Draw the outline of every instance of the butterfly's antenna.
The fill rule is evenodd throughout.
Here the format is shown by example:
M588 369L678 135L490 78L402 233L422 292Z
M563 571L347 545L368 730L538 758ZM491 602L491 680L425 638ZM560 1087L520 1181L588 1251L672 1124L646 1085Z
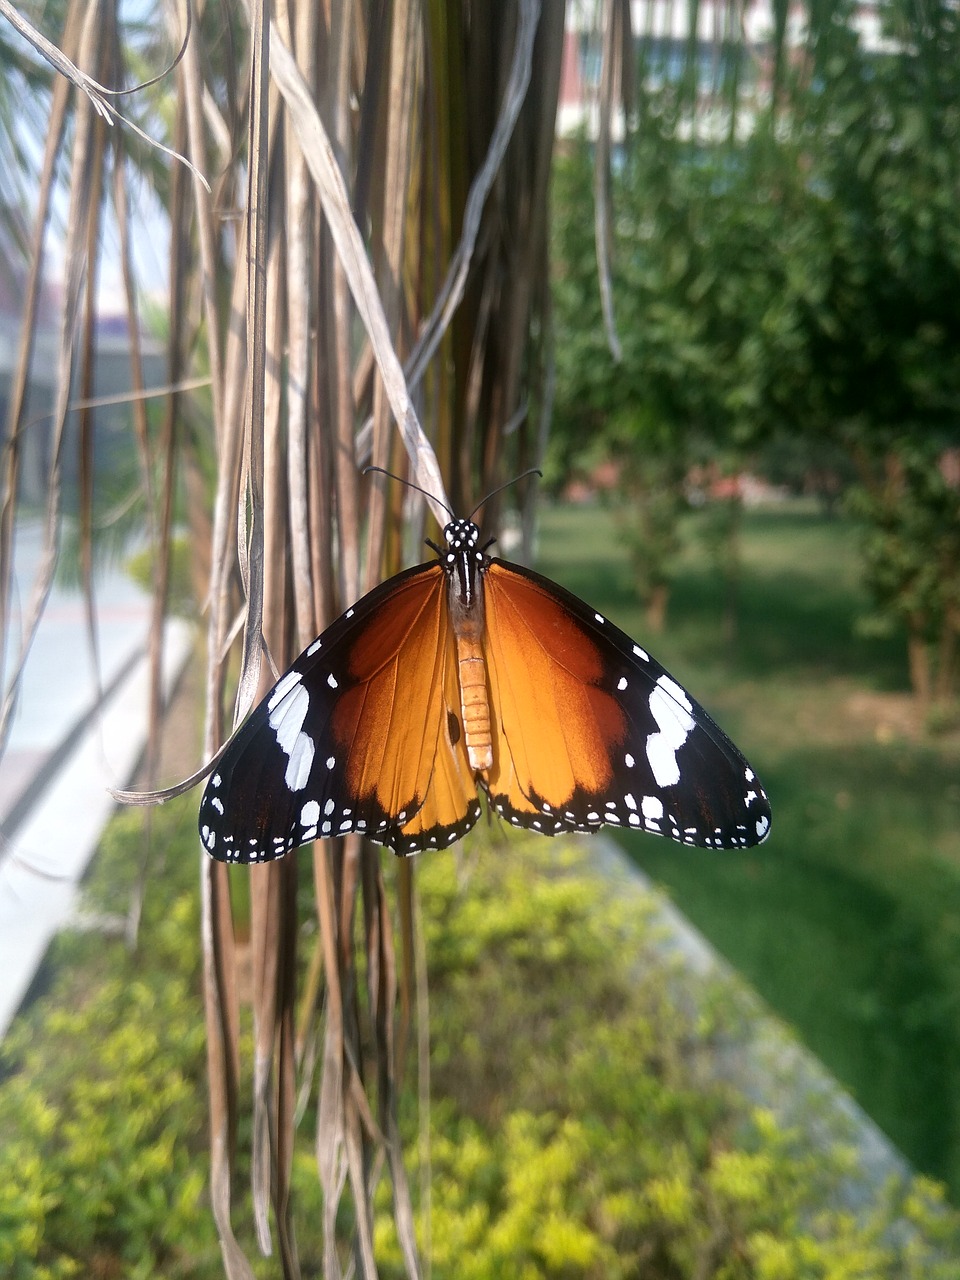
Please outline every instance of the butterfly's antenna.
M361 474L365 475L371 472L376 472L384 475L393 480L422 494L431 501L435 501L450 515L451 519L455 519L454 513L447 504L440 500L434 495L412 481L402 478L381 467L373 465L367 465Z
M542 471L536 467L532 467L510 480L502 484L489 493L478 503L470 514L469 519L472 521L473 517L488 500L505 489L532 475L536 474L542 478Z

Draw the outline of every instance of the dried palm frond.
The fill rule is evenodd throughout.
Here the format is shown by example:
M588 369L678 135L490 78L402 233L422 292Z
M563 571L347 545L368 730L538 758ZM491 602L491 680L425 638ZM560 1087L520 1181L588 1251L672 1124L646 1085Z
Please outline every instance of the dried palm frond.
M62 445L78 351L88 370L96 363L94 307L101 211L111 190L123 246L131 333L141 328L129 251L127 173L135 166L166 200L172 232L167 316L170 389L158 430L131 408L157 570L154 640L157 656L169 574L169 545L178 484L207 612L206 756L226 736L228 689L238 684L235 718L242 715L270 678L341 609L411 552L400 490L359 482L365 459L408 474L429 494L433 516L444 519L447 485L463 505L534 460L543 436L526 388L544 365L535 336L546 305L546 209L563 28L563 8L521 0L459 5L341 2L300 7L223 4L215 14L179 3L156 34L156 50L182 49L168 77L117 109L124 41L115 0L72 4L52 60L70 81L57 79L29 297L38 295L44 229L67 117L73 119L67 266L50 486L48 560L36 592L37 617L53 571L60 518ZM211 1200L229 1276L251 1277L232 1184L246 1070L239 1044L248 1005L252 1016L252 1196L254 1233L261 1252L277 1249L284 1276L299 1275L290 1173L311 1043L319 1058L316 1154L322 1190L325 1275L376 1274L372 1192L389 1175L398 1234L407 1274L420 1275L414 1212L397 1119L407 1045L412 1044L418 948L413 870L401 863L388 893L379 853L353 839L316 844L312 858L316 953L300 986L297 951L305 900L294 857L251 871L249 915L233 904L229 870L202 858L202 926L211 1118ZM28 315L0 514L6 534L15 519L18 439L33 323ZM164 169L146 156L136 131L148 117L165 148L186 158ZM87 565L98 494L96 470L88 467L83 512ZM349 1197L353 1232L342 1239L338 1204ZM134 405L146 395L133 341ZM0 550L3 599L8 600L8 536ZM421 1082L426 1082L425 1037L419 1027ZM79 435L89 455L93 419Z

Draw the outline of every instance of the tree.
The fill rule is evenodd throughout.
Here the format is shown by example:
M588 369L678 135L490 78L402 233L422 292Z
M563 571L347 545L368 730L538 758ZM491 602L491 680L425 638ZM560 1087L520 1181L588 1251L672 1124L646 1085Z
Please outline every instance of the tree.
M955 695L957 639L960 634L960 484L947 470L957 455L946 454L936 444L903 441L886 454L884 476L854 490L854 509L864 522L864 556L867 582L884 622L899 621L906 630L911 683L923 710L935 703L945 707Z
M954 139L960 115L960 89L950 71L960 50L956 13L943 3L922 14L899 0L881 6L885 44L866 41L852 6L810 8L803 37L787 45L783 26L749 60L740 37L716 44L711 58L692 40L679 62L648 19L639 41L638 91L611 197L615 213L611 273L621 358L599 354L603 329L595 322L589 339L581 331L598 278L583 241L587 202L593 198L586 157L566 161L574 208L558 226L558 455L566 458L589 438L594 451L607 434L623 458L625 408L658 422L674 453L678 476L694 459L712 458L721 471L736 473L761 447L787 439L818 472L824 458L846 457L834 472L854 470L873 498L858 507L863 517L886 510L901 490L886 483L898 455L927 458L929 491L938 487L937 450L957 444L960 415L960 256L955 214L960 168ZM637 435L631 455L637 466L650 461L648 435ZM882 606L905 616L906 602L894 608L887 583ZM905 515L901 535L915 523Z

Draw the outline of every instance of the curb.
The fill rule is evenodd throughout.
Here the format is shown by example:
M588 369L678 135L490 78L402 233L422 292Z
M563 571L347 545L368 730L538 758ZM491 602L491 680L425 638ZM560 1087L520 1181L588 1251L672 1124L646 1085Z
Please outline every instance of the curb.
M767 1008L750 986L616 843L603 835L590 837L590 862L616 899L653 905L650 921L660 940L654 946L666 963L676 962L684 975L693 975L701 985L714 983L731 992L739 1015L736 1026L713 1048L711 1073L775 1116L780 1126L801 1129L814 1147L839 1141L853 1149L856 1164L842 1185L843 1204L854 1213L865 1211L893 1184L905 1184L914 1174L909 1162L874 1121L830 1073L822 1062L796 1038L796 1034ZM689 996L689 985L681 995Z
M4 1035L21 1004L55 934L67 923L73 913L79 886L105 826L116 806L107 788L126 784L134 773L145 746L149 684L148 656L143 650L110 687L102 703L80 722L54 753L58 769L44 768L43 785L34 789L35 804L21 812L0 865L0 1039ZM163 698L167 702L193 648L193 627L180 619L171 619L165 626L163 653Z

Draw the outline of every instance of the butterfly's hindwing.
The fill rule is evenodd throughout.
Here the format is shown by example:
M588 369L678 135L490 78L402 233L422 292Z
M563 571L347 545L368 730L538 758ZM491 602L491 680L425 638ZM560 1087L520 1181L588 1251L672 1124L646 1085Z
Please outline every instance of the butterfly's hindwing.
M766 796L743 756L703 708L637 643L575 596L530 570L494 559L486 574L488 658L498 715L495 770L487 785L494 808L512 823L552 835L564 830L593 831L605 824L653 832L684 843L710 847L747 847L765 839L771 815ZM518 675L517 655L523 655L523 676Z

